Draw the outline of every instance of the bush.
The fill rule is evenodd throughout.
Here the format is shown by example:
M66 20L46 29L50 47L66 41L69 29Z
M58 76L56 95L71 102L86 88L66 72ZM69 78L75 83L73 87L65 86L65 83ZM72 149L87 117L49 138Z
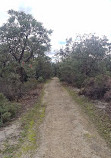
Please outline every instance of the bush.
M0 94L0 126L4 124L2 123L4 123L8 121L14 116L15 116L16 112L18 111L18 107L19 107L16 103L12 103L7 100L5 96L1 93Z
M111 101L111 90L110 90L106 92L104 96L104 100L108 102Z
M40 82L40 83L44 82L44 80L42 76L38 78L38 82Z
M42 80L44 79L45 80L51 78L51 77L53 73L52 69L51 58L50 58L46 56L40 56L36 59L35 68L35 76L38 81L38 79L41 80L40 82L42 81L43 82ZM42 76L43 79L41 79Z
M98 76L88 79L84 82L84 87L80 92L79 94L82 94L87 96L93 99L100 99L104 97L104 98L111 99L109 92L111 89L111 78L109 76L103 75L98 75Z
M11 117L11 113L10 112L6 112L3 114L2 115L3 122L9 121Z
M8 76L1 77L0 80L0 93L2 93L10 100L15 100L21 97L22 93L22 85L24 85L20 82L19 77L17 74L11 73L10 72L10 76L8 73Z
M17 100L17 102L19 98L20 98L26 93L30 90L31 90L37 87L38 81L35 79L30 79L27 81L23 83L16 77L14 78L0 78L0 93L3 93L6 98L7 98L11 101L13 100Z
M25 93L28 92L28 91L33 89L37 87L38 83L39 82L35 79L29 79L26 83L25 81L22 87L22 91Z

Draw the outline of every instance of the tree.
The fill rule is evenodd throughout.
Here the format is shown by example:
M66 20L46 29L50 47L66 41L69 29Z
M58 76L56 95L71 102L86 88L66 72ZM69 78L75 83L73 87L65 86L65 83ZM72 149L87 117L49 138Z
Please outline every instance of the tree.
M53 69L52 71L51 59L49 57L45 56L40 56L36 59L35 63L36 77L36 79L40 79L38 78L41 77L45 80L51 77L53 72L52 73Z
M29 61L30 57L31 59L33 55L38 54L40 49L44 49L45 51L49 50L50 46L50 40L48 36L50 35L52 31L50 30L46 30L42 25L42 23L36 21L30 14L26 14L23 12L18 12L13 10L9 10L8 12L10 16L7 23L6 23L1 27L0 28L0 43L3 44L7 44L9 51L9 52L15 60L19 63L23 60L26 62ZM25 54L27 51L27 58L25 58Z
M40 54L44 54L44 52L49 50L50 48L50 42L49 35L53 32L50 30L48 30L43 27L42 23L41 23L37 21L29 14L25 14L24 12L20 12L12 10L9 10L8 13L10 16L7 22L1 27L0 28L0 47L6 46L8 51L4 50L3 49L5 57L6 56L10 56L12 61L16 61L19 65L20 64L23 62L29 62L31 58L33 58L35 55L36 57ZM17 68L17 70L23 81L23 67L22 69L20 65L19 67L21 68Z
M107 68L108 67L109 69L108 63L109 59L108 59L110 55L108 55L109 49L109 48L111 45L108 40L105 36L103 38L90 34L87 35L79 36L78 35L75 41L72 41L72 39L66 40L66 44L65 48L61 49L60 48L59 54L61 57L61 61L59 65L59 75L61 79L73 84L79 87L81 87L81 86L86 78L91 77L95 77L96 75L106 73ZM107 60L107 64L106 63ZM107 65L107 67L105 66Z

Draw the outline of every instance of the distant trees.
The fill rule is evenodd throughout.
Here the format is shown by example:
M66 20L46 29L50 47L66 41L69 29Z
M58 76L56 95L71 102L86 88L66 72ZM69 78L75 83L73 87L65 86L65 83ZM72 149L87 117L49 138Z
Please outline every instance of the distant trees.
M35 75L36 79L40 79L38 78L40 77L44 78L42 79L45 80L51 77L53 72L52 69L51 59L49 57L45 56L46 57L42 56L39 56L36 60L35 66L36 74Z
M61 49L58 53L61 57L61 62L58 63L58 75L60 79L80 88L85 86L85 90L82 92L92 97L94 96L103 97L108 89L108 84L110 83L111 69L111 51L110 53L111 44L105 36L101 38L95 35L91 34L86 35L86 34L82 36L77 36L76 41L72 41L71 37L70 39L66 41L66 45L65 48ZM89 92L90 94L86 93ZM100 94L95 94L98 93Z

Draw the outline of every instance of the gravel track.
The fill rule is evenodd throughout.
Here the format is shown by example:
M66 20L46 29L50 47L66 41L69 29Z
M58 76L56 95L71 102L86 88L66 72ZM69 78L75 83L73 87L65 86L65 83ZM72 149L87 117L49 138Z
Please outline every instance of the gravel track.
M59 78L53 78L53 80L45 85L45 93L43 101L46 105L46 112L44 121L40 127L40 144L34 157L35 158L111 158L111 151L107 146L105 142L99 135L96 129L92 123L91 123L86 115L82 113L80 108L74 101L68 93L61 85L58 79Z

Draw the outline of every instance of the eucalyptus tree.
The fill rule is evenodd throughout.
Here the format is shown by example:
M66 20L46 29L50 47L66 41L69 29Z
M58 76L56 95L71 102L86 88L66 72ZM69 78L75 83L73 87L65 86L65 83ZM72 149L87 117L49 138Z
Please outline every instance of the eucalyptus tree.
M0 28L0 44L7 44L8 48L9 48L9 52L16 61L20 63L23 60L27 61L30 59L26 59L29 58L30 58L34 55L32 54L39 54L39 51L36 51L37 49L39 50L41 47L45 49L45 50L49 50L50 46L50 42L49 35L53 32L50 30L48 30L43 27L42 23L36 21L30 14L26 14L23 12L18 12L13 10L9 10L8 13L10 16L7 23L6 23L1 27ZM24 55L27 51L28 55L28 57L25 59L24 60Z
M40 54L44 54L44 52L49 50L50 48L50 39L49 37L52 32L52 30L48 30L45 28L44 28L43 24L39 22L32 17L32 15L17 11L11 10L8 11L9 16L8 21L0 27L0 47L4 46L5 44L8 50L9 51L4 51L4 55L8 56L9 55L14 62L15 60L18 65L19 63L19 72L21 73L23 69L23 67L21 70L21 66L20 66L22 62L29 62L35 55L36 57Z

